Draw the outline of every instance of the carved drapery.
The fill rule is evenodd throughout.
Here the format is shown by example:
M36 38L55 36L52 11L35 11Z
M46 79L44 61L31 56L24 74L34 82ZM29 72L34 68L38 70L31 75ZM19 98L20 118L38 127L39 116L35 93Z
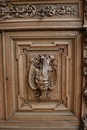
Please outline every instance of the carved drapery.
M63 6L57 5L31 5L33 4L29 5L31 4L23 5L13 5L7 2L1 1L0 2L0 20L3 20L15 18L23 18L27 17L29 18L37 16L43 17L45 16L50 17L57 16L59 17L63 15L76 15L76 10L75 6L61 5Z

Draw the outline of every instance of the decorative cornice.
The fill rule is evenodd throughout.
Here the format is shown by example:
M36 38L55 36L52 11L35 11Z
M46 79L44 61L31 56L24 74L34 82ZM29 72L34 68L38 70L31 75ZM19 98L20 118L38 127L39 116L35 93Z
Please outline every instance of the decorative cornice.
M71 15L75 15L76 11L75 7L73 6L61 5L63 6L55 5L56 6L52 5L31 5L33 4L29 5L30 4L24 5L13 5L7 2L5 2L1 0L0 3L0 20L3 20L15 18L23 18L27 17L30 18L36 16L45 17L43 16L52 17L56 15L57 16L66 15L66 14L68 15L73 14Z

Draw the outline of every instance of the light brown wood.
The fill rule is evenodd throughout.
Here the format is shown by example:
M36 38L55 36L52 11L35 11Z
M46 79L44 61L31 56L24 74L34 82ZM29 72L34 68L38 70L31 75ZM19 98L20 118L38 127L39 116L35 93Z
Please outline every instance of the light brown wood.
M1 103L0 108L0 120L4 120L5 118L5 110L4 97L4 83L3 80L4 82L3 75L4 68L3 65L3 57L2 59L3 54L2 49L3 51L2 40L2 36L0 32L0 103L1 101L0 105Z
M7 93L7 108L8 114L7 116L9 120L62 120L75 120L79 121L81 117L81 112L80 114L81 108L81 101L78 101L78 95L81 95L81 83L77 81L81 79L81 64L82 56L81 58L82 50L82 37L80 32L78 31L50 31L36 31L27 31L25 32L6 32L5 35L5 52L6 66L6 70L5 70L8 77L7 85L8 89L6 93ZM35 99L33 90L30 88L28 80L30 62L29 61L32 56L36 57L40 54L50 54L55 55L55 57L57 61L57 75L58 79L56 85L53 90L53 91L50 92L51 98L46 101L45 99L41 100ZM61 73L63 68L62 66L66 67L65 68L65 72ZM73 75L76 75L76 76L74 80ZM62 61L66 63L62 65ZM65 75L63 80L63 74ZM26 111L28 111L28 112L26 116ZM73 64L70 66L71 62ZM23 49L25 49L24 53ZM62 59L60 58L65 57ZM78 70L79 65L80 67ZM77 75L79 72L78 77ZM79 83L79 85L76 84ZM62 113L59 112L62 111ZM26 60L23 59L25 58ZM72 70L71 72L69 71ZM70 79L71 76L71 81ZM72 111L71 113L69 112ZM43 113L44 115L41 114ZM63 115L60 114L65 114Z
M83 117L87 115L87 108L83 96L83 88L87 82L85 76L83 76L84 65L83 64L83 55L86 55L86 48L84 52L85 44L83 48L84 37L83 28L85 28L87 22L85 12L83 17L83 0L49 0L43 0L45 1L37 0L6 0L6 2L0 1L0 50L0 129L3 130L14 130L18 129L40 130L77 130L81 128L81 121ZM84 25L82 24L84 19ZM87 40L85 38L85 43ZM80 129L84 130L84 128Z

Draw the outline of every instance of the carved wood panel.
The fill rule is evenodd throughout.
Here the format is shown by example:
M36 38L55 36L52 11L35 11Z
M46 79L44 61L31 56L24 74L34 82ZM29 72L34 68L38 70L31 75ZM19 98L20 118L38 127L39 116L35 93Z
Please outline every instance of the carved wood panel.
M83 130L87 130L87 46L87 37L85 33L87 26L87 0L43 0L45 1L39 0L0 0L0 130L10 130L8 129L16 130L48 130L76 130L80 129Z
M78 13L80 12L80 8L83 8L81 7L82 1L78 0L75 1L74 3L70 2L66 3L58 1L47 2L49 3L47 5L46 2L42 1L44 2L41 4L36 1L34 1L32 5L31 1L23 3L11 2L12 1L6 2L8 1L1 0L0 3L0 21L9 21L9 20L13 22L14 19L14 21L17 20L15 21L22 19L24 21L35 21L39 20L40 21L45 20L49 21L47 20L52 20L56 19L54 20L66 19L73 20L71 19L78 21L76 20L81 20L82 18L82 14Z
M52 119L59 120L78 121L78 124L79 123L81 116L81 102L79 99L81 96L81 82L82 84L81 77L81 58L82 46L81 42L82 40L82 36L80 32L78 31L43 31L27 31L25 32L9 32L5 33L5 45L4 43L5 49L5 72L7 76L8 79L6 83L6 96L5 101L7 107L6 109L7 113L6 114L6 118L10 120L54 120ZM45 66L45 71L44 69Z

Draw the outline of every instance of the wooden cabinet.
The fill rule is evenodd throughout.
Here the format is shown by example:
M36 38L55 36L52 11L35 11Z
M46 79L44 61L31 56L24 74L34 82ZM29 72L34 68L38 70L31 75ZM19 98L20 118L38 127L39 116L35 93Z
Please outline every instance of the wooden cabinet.
M6 2L0 1L0 58L0 121L0 129L5 130L10 130L8 129L17 130L15 129L22 130L28 129L31 130L47 130L45 129L52 130L79 130L79 129L83 130L87 129L87 110L86 106L87 98L87 84L86 86L87 78L87 49L86 26L86 6L87 2L82 0L67 0L59 1L61 0L47 1L48 0L42 1L34 1L28 0L24 1L16 0L7 0ZM83 16L83 11L84 13L84 19ZM85 9L82 8L85 7Z

